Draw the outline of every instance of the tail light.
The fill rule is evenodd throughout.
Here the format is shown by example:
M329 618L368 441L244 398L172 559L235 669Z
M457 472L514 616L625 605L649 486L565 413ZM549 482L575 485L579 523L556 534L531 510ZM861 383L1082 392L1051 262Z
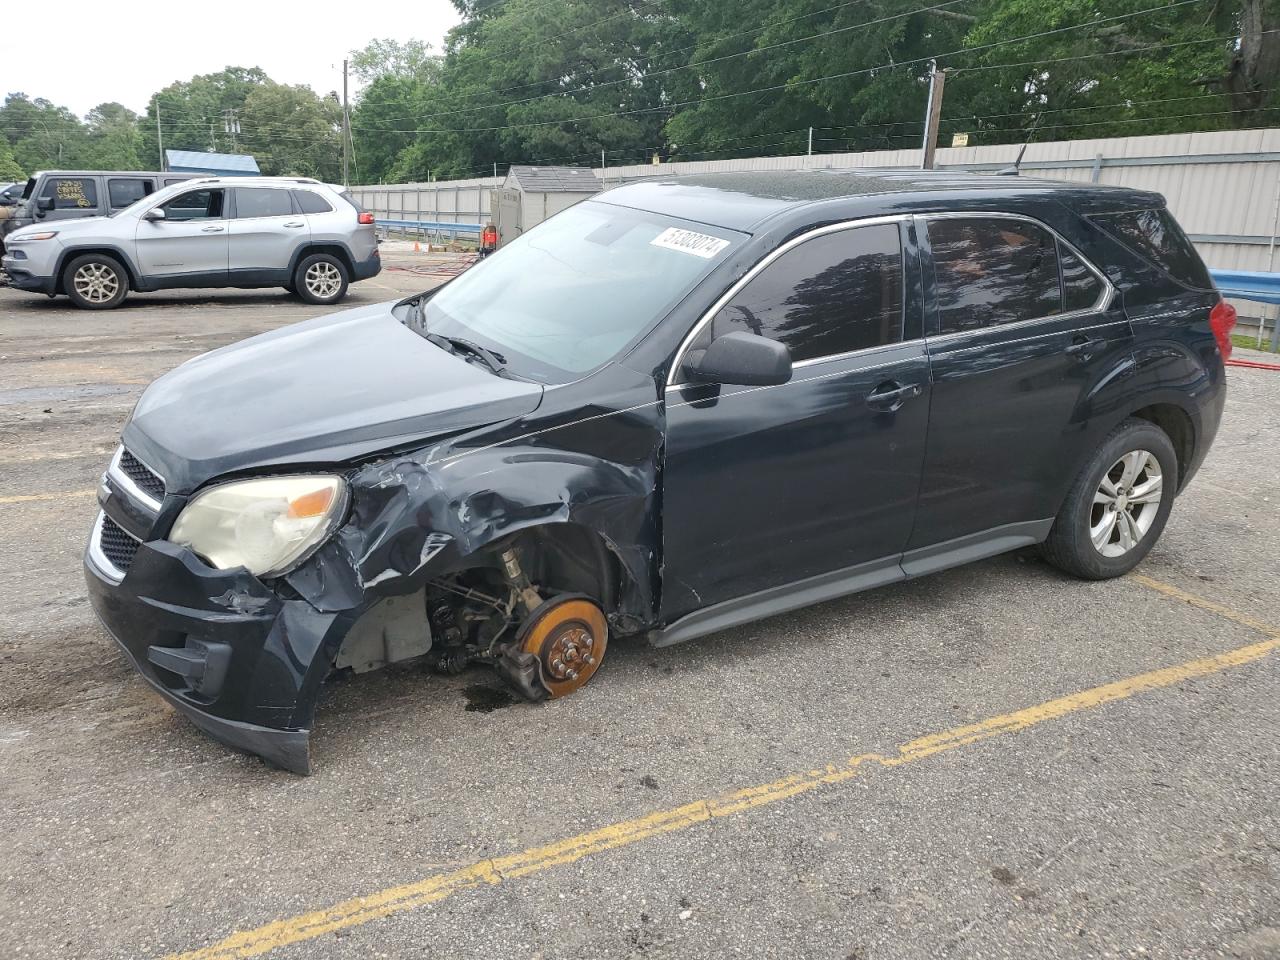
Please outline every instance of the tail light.
M373 214L369 212L363 211L358 214L358 223L362 225L373 225L375 222L375 218Z
M1230 358L1232 351L1231 331L1237 324L1237 310L1224 300L1220 300L1211 311L1209 317L1210 327L1224 359Z

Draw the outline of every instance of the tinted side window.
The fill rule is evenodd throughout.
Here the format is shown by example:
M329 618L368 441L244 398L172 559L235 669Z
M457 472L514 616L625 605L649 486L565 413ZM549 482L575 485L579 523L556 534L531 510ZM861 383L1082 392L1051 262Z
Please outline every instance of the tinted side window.
M1149 262L1162 269L1176 280L1193 288L1212 289L1213 284L1207 270L1193 246L1167 209L1161 208L1093 217L1094 221Z
M979 219L946 218L929 221L928 231L935 267L940 333L951 333L1048 316L1060 311L1061 298L1056 245L1053 236L1039 226L1019 220L994 218Z
M1094 306L1102 295L1103 287L1102 283L1094 273L1086 267L1083 261L1063 245L1059 243L1059 258L1062 278L1063 312L1089 309Z
M889 224L851 229L811 239L788 251L757 275L716 314L697 346L704 347L714 338L733 331L744 331L779 340L788 347L795 363L899 341L902 333L902 258L897 224Z
M55 210L66 210L96 208L98 203L96 181L91 178L50 178L45 184L40 195L43 198L53 198Z
M165 203L161 208L166 212L166 219L171 220L220 219L223 214L223 191L206 189L184 193Z
M235 188L236 218L271 217L292 215L293 210L288 191L275 189Z
M333 208L325 199L312 191L296 190L293 194L303 214L317 214L331 212Z
M112 178L108 180L108 190L109 204L112 209L120 209L133 203L154 191L153 181L136 179Z

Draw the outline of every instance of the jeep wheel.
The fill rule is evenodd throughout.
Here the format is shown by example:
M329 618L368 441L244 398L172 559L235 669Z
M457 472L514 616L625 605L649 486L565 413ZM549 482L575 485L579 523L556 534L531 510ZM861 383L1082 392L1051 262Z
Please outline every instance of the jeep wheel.
M118 260L106 254L87 254L72 259L66 266L63 273L63 290L76 307L88 309L110 309L119 306L126 299L129 284L128 275Z
M1120 576L1132 570L1149 552L1165 526L1177 488L1178 462L1172 443L1162 429L1146 421L1129 418L1113 430L1073 484L1041 551L1048 561L1064 571L1085 579L1104 579Z
M330 304L338 302L345 296L348 286L348 275L345 267L340 260L328 254L313 254L302 259L294 272L293 286L298 296L306 302L316 304Z

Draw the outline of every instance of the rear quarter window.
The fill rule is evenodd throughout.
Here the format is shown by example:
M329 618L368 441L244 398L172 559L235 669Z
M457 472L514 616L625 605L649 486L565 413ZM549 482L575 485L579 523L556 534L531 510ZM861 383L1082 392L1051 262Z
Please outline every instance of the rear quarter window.
M1198 289L1213 289L1213 283L1208 271L1191 242L1166 208L1159 208L1093 216L1092 221L1144 259L1183 285Z

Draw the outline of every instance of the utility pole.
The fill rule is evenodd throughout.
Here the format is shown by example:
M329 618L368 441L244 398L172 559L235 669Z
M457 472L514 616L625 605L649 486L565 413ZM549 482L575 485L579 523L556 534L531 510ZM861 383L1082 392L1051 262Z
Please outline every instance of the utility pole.
M159 169L162 173L166 171L165 160L162 138L160 112L160 104L157 96L155 107L157 134L158 149L160 164Z
M343 142L342 159L343 181L344 187L349 186L349 148L351 135L350 131L348 93L348 59L343 60L343 99L342 103L343 121Z
M940 116L947 70L938 68L936 62L932 62L931 67L929 96L926 112L925 128L922 149L921 169L934 169Z
M808 155L812 157L813 151L813 129L811 125L808 129Z
M232 109L228 109L224 111L224 131L230 138L233 153L238 151L238 136L240 132L240 126L236 110Z
M606 181L606 154L603 147L601 150L601 184L604 185Z

